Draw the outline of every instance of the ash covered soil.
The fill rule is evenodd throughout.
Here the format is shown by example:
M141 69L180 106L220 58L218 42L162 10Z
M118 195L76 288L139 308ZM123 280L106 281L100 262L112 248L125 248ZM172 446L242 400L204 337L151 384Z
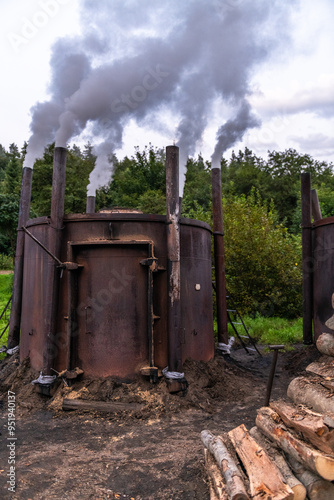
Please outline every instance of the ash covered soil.
M272 355L263 351L263 357L239 349L232 352L230 358L219 357L208 363L187 361L183 367L190 387L185 395L170 395L162 378L155 386L141 379L130 384L121 383L113 379L84 379L67 388L62 381L53 399L36 393L31 381L39 374L30 368L27 359L20 364L17 355L0 362L0 415L2 445L0 451L0 497L24 500L65 499L111 499L116 498L153 500L176 499L210 499L204 469L203 448L200 438L201 430L208 429L217 434L230 430L243 423L250 429L255 423L256 410L263 405ZM289 382L304 371L305 367L320 355L314 346L295 345L293 351L280 353L272 393L272 399L285 398ZM62 411L62 398L140 403L142 408L114 413ZM16 393L16 492L7 491L8 458L7 396L9 390Z

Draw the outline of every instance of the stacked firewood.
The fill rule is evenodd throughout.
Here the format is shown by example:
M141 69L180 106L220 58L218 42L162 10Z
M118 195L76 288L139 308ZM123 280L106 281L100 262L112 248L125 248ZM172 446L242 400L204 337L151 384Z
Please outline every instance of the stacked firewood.
M293 499L298 500L334 500L334 336L330 334L322 334L317 341L317 347L324 356L307 367L305 376L296 378L290 383L287 394L290 402L280 400L258 410L255 427L249 430L243 424L227 433L220 436L215 436L207 430L202 431L201 438L205 448L205 464L209 482L211 500L244 500L248 499L275 500Z

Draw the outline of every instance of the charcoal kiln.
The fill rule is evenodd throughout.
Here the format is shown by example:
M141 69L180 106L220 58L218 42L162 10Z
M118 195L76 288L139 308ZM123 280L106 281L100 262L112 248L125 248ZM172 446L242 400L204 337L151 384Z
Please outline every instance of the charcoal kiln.
M66 149L55 147L51 217L41 217L23 222L24 249L22 289L20 359L29 357L32 367L42 371L43 376L51 376L55 373L80 367L86 376L101 377L113 376L125 380L132 380L140 374L149 376L153 382L161 369L168 367L166 380L182 379L183 364L186 359L209 361L214 355L212 287L211 232L209 225L200 221L180 218L178 150L175 145L166 148L166 186L167 216L118 211L102 211L95 214L95 199L87 199L87 213L64 215L64 198L66 163Z

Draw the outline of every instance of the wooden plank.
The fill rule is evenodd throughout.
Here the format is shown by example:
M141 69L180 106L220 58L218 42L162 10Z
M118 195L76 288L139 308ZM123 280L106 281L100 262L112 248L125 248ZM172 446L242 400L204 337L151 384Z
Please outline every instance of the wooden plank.
M256 425L268 438L277 443L282 450L290 455L296 460L304 464L305 467L315 472L323 478L329 481L334 480L334 458L319 451L299 439L289 431L285 427L278 414L268 407L264 407L257 411Z
M254 439L250 435L246 428L243 424L228 433L229 436L247 472L250 482L250 489L253 500L277 500L294 499L294 494L290 487L285 483L279 470L262 447L258 445Z
M114 413L120 411L136 411L142 409L143 405L135 403L116 402L112 401L111 402L95 401L88 400L70 399L64 399L62 406L63 410L82 410L107 412Z
M330 454L334 453L334 429L329 428L324 422L324 417L320 414L318 414L304 408L297 407L289 403L282 401L271 402L270 407L277 412L285 424L289 427L291 427L302 433L303 437L307 440L314 446L324 452Z
M229 496L230 500L249 500L249 497L246 491L245 485L244 485L240 471L231 456L221 437L215 436L208 430L203 430L201 433L201 439L204 445L213 455L223 475L226 486L226 491Z
M291 469L282 454L275 445L264 436L257 427L253 427L250 431L250 435L254 438L257 444L263 448L264 448L268 455L274 462L280 471L285 483L290 487L294 494L294 500L305 500L307 492L306 493L306 488L301 482L293 473Z
M334 415L334 397L331 397L332 393L319 384L315 383L304 377L297 377L291 381L288 387L287 394L288 398L297 404L303 404L322 414L329 414Z

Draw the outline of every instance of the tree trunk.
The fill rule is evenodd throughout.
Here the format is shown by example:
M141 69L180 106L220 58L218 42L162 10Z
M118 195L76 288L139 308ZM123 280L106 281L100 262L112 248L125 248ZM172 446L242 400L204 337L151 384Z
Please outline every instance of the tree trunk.
M294 500L305 500L306 496L306 489L304 485L295 477L285 459L278 449L277 449L273 443L268 441L265 437L259 430L257 427L253 427L250 431L250 435L254 438L258 445L265 449L268 455L274 462L278 468L281 473L285 483L290 487L294 494Z
M322 415L316 414L311 411L304 408L299 408L283 401L277 401L270 404L271 408L278 413L281 418L286 425L293 428L302 433L303 437L310 442L314 446L324 452L330 454L334 453L334 429L330 429L324 422L324 419Z
M304 468L299 462L294 460L290 457L288 457L291 466L299 480L303 483L306 488L309 500L334 500L334 485L330 482L323 479L316 474Z
M230 431L228 434L247 472L250 482L250 488L252 499L257 500L263 499L280 500L289 499L293 500L294 496L293 492L289 486L285 483L281 474L276 465L272 462L263 448L257 444L255 440L250 435L246 428L243 424L238 427Z
M322 354L334 357L334 335L330 333L322 333L318 338L316 342L316 346L317 348Z
M206 449L204 449L205 465L209 480L209 484L213 492L210 491L210 499L224 500L228 500L221 472L211 453Z
M203 430L201 433L201 438L204 445L213 455L224 477L226 484L226 490L231 500L249 500L240 471L228 451L223 441L220 437L216 437L207 430Z
M331 457L313 448L294 436L291 432L287 431L285 427L281 422L279 415L268 407L264 407L257 411L256 426L270 439L277 443L282 449L296 460L303 463L306 467L320 475L323 478L329 481L334 480L334 459Z
M297 404L304 404L310 407L314 410L323 414L329 413L330 414L334 414L334 398L330 397L331 393L319 384L314 384L304 377L297 377L290 382L287 392L287 397Z

